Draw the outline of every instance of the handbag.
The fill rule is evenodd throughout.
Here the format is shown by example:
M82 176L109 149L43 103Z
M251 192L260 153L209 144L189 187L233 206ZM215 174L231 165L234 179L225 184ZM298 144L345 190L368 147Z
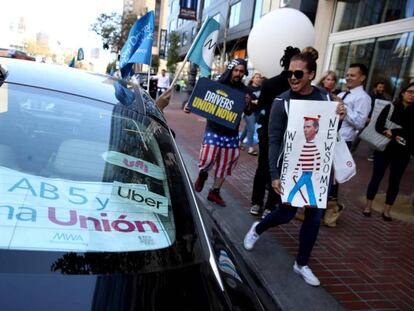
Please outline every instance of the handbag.
M337 140L334 151L333 160L334 175L337 182L339 183L343 183L351 179L356 173L356 165L351 153L344 139L338 133Z
M387 146L391 140L391 139L382 134L378 133L375 128L377 120L377 118L371 119L370 123L363 129L359 136L360 139L365 141L369 144L375 149L379 151L384 151ZM392 114L394 109L394 105L390 103L390 109L387 116L385 127L391 129L399 128L401 127L390 120Z

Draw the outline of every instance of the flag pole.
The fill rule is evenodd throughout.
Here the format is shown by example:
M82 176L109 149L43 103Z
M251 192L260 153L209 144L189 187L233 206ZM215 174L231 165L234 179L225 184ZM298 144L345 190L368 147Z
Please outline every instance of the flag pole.
M148 65L149 66L148 70L147 81L147 91L149 94L150 86L150 74L152 63L152 52L151 54L150 61Z
M194 48L195 43L197 42L203 31L206 25L209 18L209 16L207 16L202 26L197 34L196 38L193 40L192 44L189 49L183 61L183 63L175 75L173 80L170 85L169 89L173 88L173 87L182 71L183 70L188 59L190 53Z

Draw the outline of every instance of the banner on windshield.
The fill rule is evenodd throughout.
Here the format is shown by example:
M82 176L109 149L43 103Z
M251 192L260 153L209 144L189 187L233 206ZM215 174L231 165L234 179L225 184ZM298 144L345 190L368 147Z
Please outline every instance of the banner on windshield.
M27 174L0 166L0 173L2 177L0 181L0 249L10 249L97 252L118 252L148 250L164 248L172 245L175 234L174 224L168 214L169 198L150 191L146 184L89 182L74 181L54 178L48 178Z

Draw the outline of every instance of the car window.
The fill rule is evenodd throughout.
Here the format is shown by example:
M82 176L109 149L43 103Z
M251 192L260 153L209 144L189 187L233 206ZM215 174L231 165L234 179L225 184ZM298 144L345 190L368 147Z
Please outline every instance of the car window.
M4 83L0 90L0 249L90 252L118 252L155 250L170 247L176 239L175 211L187 205L183 181L178 168L177 159L168 131L154 120L130 110L122 104L112 105L63 93Z

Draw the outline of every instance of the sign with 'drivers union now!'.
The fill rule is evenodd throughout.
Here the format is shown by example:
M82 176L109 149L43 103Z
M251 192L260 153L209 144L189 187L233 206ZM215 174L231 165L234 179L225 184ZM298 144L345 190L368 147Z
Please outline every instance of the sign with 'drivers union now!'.
M242 113L245 107L245 94L239 91L221 83L213 81L207 78L200 78L197 83L189 100L188 108L194 113L215 122L235 130L239 125Z

